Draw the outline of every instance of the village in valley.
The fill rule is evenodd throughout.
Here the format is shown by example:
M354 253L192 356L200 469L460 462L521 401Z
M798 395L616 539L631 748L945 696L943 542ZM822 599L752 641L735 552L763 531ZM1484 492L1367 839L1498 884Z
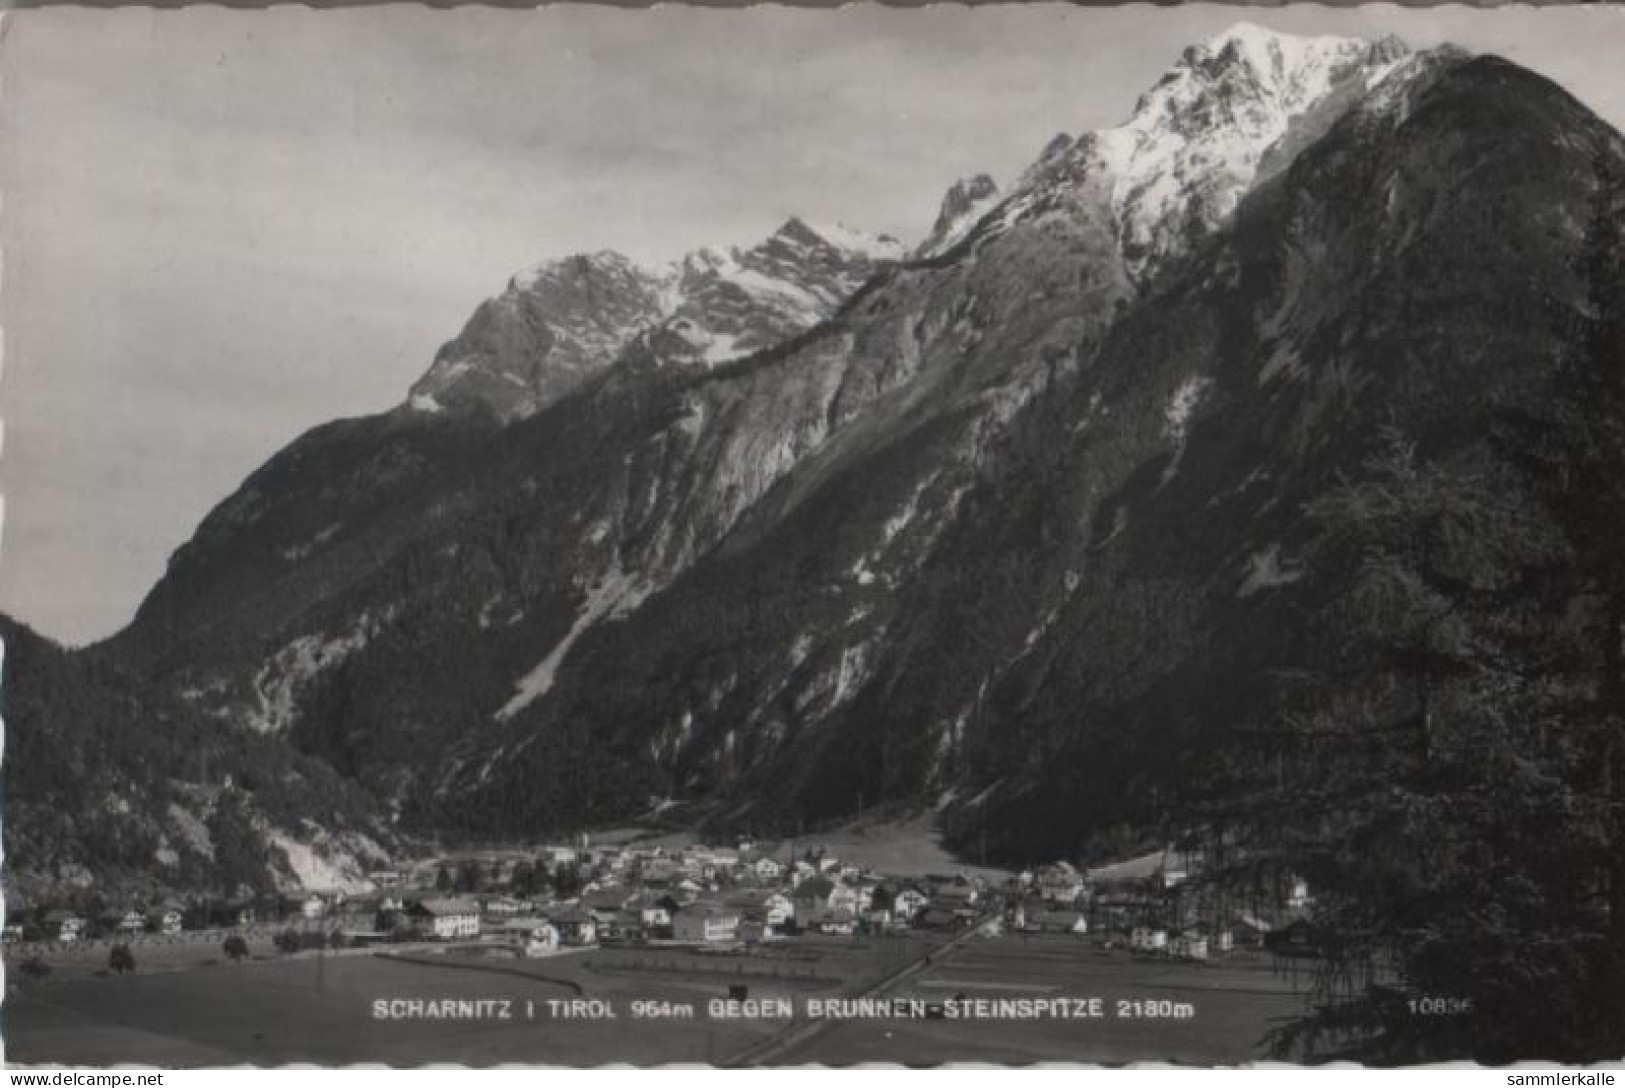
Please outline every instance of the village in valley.
M4 940L26 976L67 951L239 936L270 940L280 953L458 943L520 958L538 958L591 947L691 948L724 954L814 936L954 935L972 930L984 938L1058 933L1146 955L1198 962L1265 945L1284 953L1304 944L1310 900L1304 881L1290 878L1241 902L1197 879L1200 856L1168 847L1116 864L1088 870L1063 861L1000 877L989 869L894 876L844 860L824 847L738 842L732 846L621 843L595 846L585 834L572 844L542 846L533 853L511 849L456 852L369 874L362 891L311 892L230 902L174 899L80 911L61 906L13 907Z
M694 1061L731 1065L819 1062L994 1060L1241 1062L1255 1058L1272 1021L1301 1007L1318 949L1309 889L1289 876L1240 888L1197 852L1167 847L1097 868L1060 861L1018 872L958 864L911 826L878 845L872 830L829 839L703 844L690 834L622 830L543 845L426 850L337 889L230 902L130 903L76 911L59 904L14 905L6 926L9 1015L23 1056L77 1052L179 1065L306 1060L602 1063ZM518 1021L479 1019L492 1009L526 1010ZM1018 1018L966 1023L979 1010ZM639 1021L636 1048L627 1051L627 1021Z

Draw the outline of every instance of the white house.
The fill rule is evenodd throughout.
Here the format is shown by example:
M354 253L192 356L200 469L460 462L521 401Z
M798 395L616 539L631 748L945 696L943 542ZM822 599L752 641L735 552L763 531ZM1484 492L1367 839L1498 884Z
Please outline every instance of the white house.
M438 939L454 939L478 937L480 930L480 916L477 904L469 900L436 898L421 901L408 908L407 914L414 919L427 923L432 936Z
M841 882L837 882L829 898L829 904L832 909L849 911L855 914L863 908L868 906L873 894L866 896L858 889Z
M152 931L167 936L173 936L182 932L183 924L183 913L177 906L165 905L155 908L149 912L148 920Z
M1166 889L1176 887L1188 880L1193 868L1193 858L1188 854L1170 847L1164 851L1161 867L1157 875L1161 886Z
M826 935L839 935L848 936L855 933L857 919L851 910L844 909L826 910L813 917L807 927Z
M43 927L47 938L63 942L77 941L82 935L86 922L82 917L66 911L54 910L46 914Z
M626 910L636 912L640 924L647 928L665 928L672 925L674 900L668 896L658 897L645 893L626 902Z
M784 866L778 861L771 857L764 856L756 859L750 866L759 879L766 881L777 881L784 875Z
M563 907L548 917L558 931L561 944L579 946L595 944L598 938L598 923L593 914L579 907Z
M737 937L742 915L735 909L714 904L693 904L679 910L673 918L673 934L677 940L711 942L732 940Z
M577 863L579 859L579 853L575 847L567 846L550 845L543 848L540 855L546 862L550 869L555 870L563 866Z
M1147 926L1137 926L1131 931L1130 940L1130 947L1135 950L1152 952L1166 949L1168 942L1168 936L1165 930Z
M930 902L929 897L921 890L912 886L906 886L896 892L893 898L893 914L897 920L905 922L911 920L928 907Z
M1071 904L1086 890L1087 884L1082 874L1069 862L1062 861L1040 868L1034 876L1033 882L1043 898L1056 903Z
M796 916L795 908L790 898L782 892L759 889L744 889L729 896L726 903L729 907L740 910L742 914L757 916L766 927L780 930Z
M1209 958L1209 942L1207 937L1198 933L1190 932L1174 938L1169 944L1169 953L1176 958L1198 960L1205 960Z
M112 927L117 935L124 936L141 933L146 929L146 918L141 912L133 908L118 915Z
M532 917L515 917L503 922L502 935L527 957L543 956L556 951L560 943L559 931L547 919Z
M485 913L496 916L514 916L520 913L522 905L518 899L507 896L494 896L485 900L484 905Z

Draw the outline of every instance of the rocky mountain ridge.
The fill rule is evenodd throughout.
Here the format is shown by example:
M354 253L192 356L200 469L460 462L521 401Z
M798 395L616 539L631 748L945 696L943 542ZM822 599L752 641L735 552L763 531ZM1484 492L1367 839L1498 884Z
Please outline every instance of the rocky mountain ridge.
M459 335L440 349L431 367L411 388L407 406L420 412L479 407L508 422L532 415L606 369L636 340L670 364L706 367L766 348L823 320L882 263L902 257L902 245L887 236L873 236L841 226L815 228L793 217L768 238L751 248L704 248L665 266L643 267L611 250L548 261L513 277L504 292L481 305Z
M527 835L649 813L763 831L845 818L883 801L935 809L957 842L1013 859L1075 852L1114 827L1145 825L1268 698L1266 676L1294 661L1296 625L1325 600L1333 574L1306 567L1303 504L1363 464L1382 427L1409 427L1443 456L1473 457L1492 397L1537 389L1555 341L1546 314L1577 289L1572 268L1598 146L1621 158L1619 136L1550 82L1498 59L1340 39L1298 40L1244 26L1187 51L1120 129L1056 141L1004 195L978 181L951 190L933 236L911 256L876 260L793 223L746 253L696 255L658 284L615 257L573 258L522 278L452 343L398 411L318 427L273 458L205 519L124 633L97 649L231 730L271 734L362 786L405 826L484 835Z

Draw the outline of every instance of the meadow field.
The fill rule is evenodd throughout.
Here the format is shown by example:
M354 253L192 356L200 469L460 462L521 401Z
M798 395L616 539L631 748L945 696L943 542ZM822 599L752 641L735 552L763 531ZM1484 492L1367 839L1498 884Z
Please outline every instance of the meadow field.
M1114 1065L1135 1062L1167 1062L1201 1066L1241 1064L1266 1058L1262 1036L1281 1019L1303 1010L1302 984L1276 974L1266 956L1245 954L1212 964L1147 959L1068 936L1048 935L972 942L913 978L896 996L937 1004L951 999L1052 998L1099 999L1104 1017L1084 1020L941 1019L855 1020L831 1026L806 1043L785 1052L778 1065L886 1062L917 1066L954 1062L1028 1063L1077 1062Z

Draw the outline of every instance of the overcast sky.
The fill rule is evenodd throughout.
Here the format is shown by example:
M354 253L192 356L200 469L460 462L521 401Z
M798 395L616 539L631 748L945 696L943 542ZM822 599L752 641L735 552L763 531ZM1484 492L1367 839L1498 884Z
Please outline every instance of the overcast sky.
M4 363L3 548L0 608L70 643L100 638L119 628L200 518L269 455L310 425L392 406L476 305L523 265L576 251L612 248L652 261L704 244L754 242L792 213L920 239L954 178L985 171L1008 183L1055 133L1115 125L1182 48L1242 18L1292 31L1378 35L1392 31L1421 47L1446 39L1507 56L1555 78L1617 125L1625 120L1625 16L1608 7L1526 9L955 7L818 11L549 7L530 12L397 6L317 12L288 4L262 11L34 9L6 14L0 60Z

